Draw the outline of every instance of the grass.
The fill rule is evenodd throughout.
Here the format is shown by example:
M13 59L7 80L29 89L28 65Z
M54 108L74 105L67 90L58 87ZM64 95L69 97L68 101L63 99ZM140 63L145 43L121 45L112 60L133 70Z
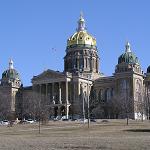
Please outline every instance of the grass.
M90 124L90 128L88 130L87 124L80 123L76 122L49 122L49 124L45 126L43 124L41 127L41 134L38 134L38 124L17 125L10 127L0 126L0 150L40 150L85 150L83 149L92 150L138 150L145 149L149 150L150 144L150 122L130 121L128 127L125 120L110 120L106 123L100 121Z

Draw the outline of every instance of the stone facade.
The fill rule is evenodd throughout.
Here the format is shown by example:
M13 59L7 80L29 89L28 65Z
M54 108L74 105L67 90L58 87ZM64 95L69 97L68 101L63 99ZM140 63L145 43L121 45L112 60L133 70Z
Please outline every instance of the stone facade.
M1 102L0 109L0 118L15 118L16 108L16 95L19 89L20 89L21 83L20 78L18 72L14 69L13 65L13 61L11 59L9 62L9 68L5 71L3 72L0 86L0 104Z
M12 67L12 61L10 61L9 68L6 72L3 73L0 88L0 94L5 100L6 94L8 103L4 106L8 106L4 110L9 110L16 113L16 116L20 118L36 118L42 115L43 116L47 113L46 117L55 118L61 118L63 115L66 118L72 117L76 118L83 117L87 117L88 109L90 112L90 116L97 118L124 118L128 117L134 119L149 118L149 104L150 82L150 66L146 74L143 73L138 59L131 50L130 44L128 42L125 46L125 52L119 56L118 61L113 76L107 77L100 73L99 68L99 61L98 50L96 44L96 39L88 33L85 27L85 22L82 13L78 21L78 26L77 30L67 41L66 53L64 59L64 72L55 71L49 69L32 78L32 87L22 87L18 74ZM9 72L13 72L13 81L11 77L12 73ZM4 101L3 98L1 103Z

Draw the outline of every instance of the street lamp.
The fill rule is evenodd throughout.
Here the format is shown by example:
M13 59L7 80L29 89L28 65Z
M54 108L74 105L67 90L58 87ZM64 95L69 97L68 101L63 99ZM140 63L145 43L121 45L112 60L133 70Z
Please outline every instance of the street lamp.
M88 129L90 125L90 116L89 103L89 81L90 75L88 75L88 82L87 93L87 97L88 109Z
M83 90L83 85L81 85L82 89L82 101L83 113L83 121L85 124L85 99L84 101L85 96Z

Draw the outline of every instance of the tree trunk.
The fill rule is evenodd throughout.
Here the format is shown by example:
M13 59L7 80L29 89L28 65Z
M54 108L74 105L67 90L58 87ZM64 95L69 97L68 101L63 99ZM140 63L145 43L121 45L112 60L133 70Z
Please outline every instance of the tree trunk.
M127 113L127 126L129 123L129 118Z

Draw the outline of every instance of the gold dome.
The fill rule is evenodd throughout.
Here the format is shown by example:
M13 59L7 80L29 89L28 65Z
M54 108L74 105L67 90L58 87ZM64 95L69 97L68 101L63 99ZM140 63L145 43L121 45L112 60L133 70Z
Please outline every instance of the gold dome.
M85 44L84 45L96 46L96 39L89 34L86 30L85 23L85 21L83 17L83 15L81 12L80 17L78 21L78 25L77 32L76 32L69 38L67 42L67 46L76 45L80 44L79 45Z
M82 30L84 31L79 31L75 33L69 38L67 42L67 46L69 46L79 44L84 44L89 45L96 46L96 39L93 37L88 33L87 32L86 30Z

